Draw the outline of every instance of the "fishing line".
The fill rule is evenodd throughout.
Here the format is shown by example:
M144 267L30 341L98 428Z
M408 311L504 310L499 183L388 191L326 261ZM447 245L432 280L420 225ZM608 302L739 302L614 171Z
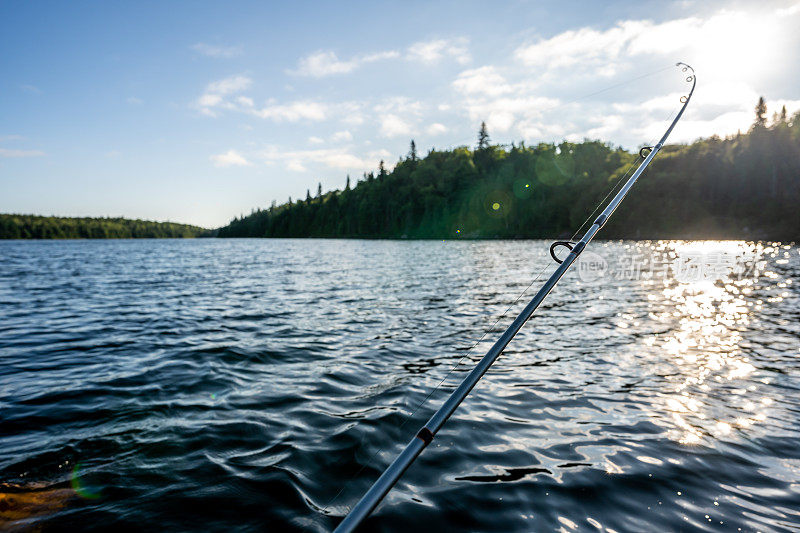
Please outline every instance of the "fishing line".
M550 265L549 261L537 274L527 287L520 293L514 301L496 320L455 364L447 373L437 385L420 403L410 415L406 416L398 428L400 430L440 387L463 361L483 340L488 334L494 331L497 325L520 300L536 282ZM625 172L609 190L602 200L598 202L593 210L571 237L569 241L572 241L586 224L611 195L625 180L632 171L641 158L638 154L627 168ZM664 122L668 122L674 114L676 110L673 110ZM648 144L652 145L658 135L655 135Z
M564 101L546 109L542 112L550 113L556 111L560 111L564 108L569 105L606 92L618 87L630 84L637 81L650 77L670 69L675 66L672 62L664 67L656 69L636 77L620 82L611 85L591 93L585 94L570 100ZM472 141L466 141L468 142L460 143L460 145L469 146Z
M529 284L494 322L471 346L458 360L439 382L418 404L403 420L397 428L399 432L407 423L441 387L466 358L472 354L474 350L484 339L488 334L494 332L499 323L541 277L541 276L552 264L548 261L539 271ZM571 242L581 230L619 185L623 183L641 157L635 157L624 173L610 189L601 201L595 207L591 213L570 238ZM385 451L385 447L376 450L360 467L321 510L322 514L327 514L328 509L332 506L348 485L350 485L379 454ZM572 103L607 91L620 86L657 74L674 66L672 64L666 67L655 70L627 81L615 84L600 90L569 101L549 110L553 111ZM366 439L365 432L355 450L355 455L361 450ZM675 112L674 109L666 120L670 119ZM648 144L652 145L654 138Z
M638 162L642 159L641 150L638 155L629 165L624 173L609 190L603 199L596 205L594 209L570 238L569 241L574 241L575 237L579 234L584 227L592 218L597 211L615 191L620 185L624 183L626 179ZM663 122L669 122L677 111L673 109L668 117ZM647 144L649 146L653 144L658 136L656 134Z
M428 394L425 398L421 400L411 413L405 416L402 422L397 428L399 432L406 424L422 407L432 395L436 393L450 376L484 339L488 334L493 332L498 324L538 280L551 263L547 262L539 271L535 277L523 291L514 301L495 321L489 329L485 331L459 359L456 363L445 375L439 382ZM385 448L379 448L369 457L369 461L365 462L361 466L341 488L321 511L325 515L327 510L336 500L350 483L381 453L385 451ZM366 436L366 432L356 449L356 454L362 447Z
M553 245L566 244L571 251L563 261L557 258L552 247L550 251L553 258L559 265L539 289L536 294L457 387L414 436L370 488L352 508L336 528L336 533L352 533L371 513L398 482L405 472L430 443L493 364L502 354L512 340L540 306L587 246L617 209L640 177L666 143L669 136L686 110L696 87L696 77L691 66L681 62L675 64L685 72L692 70L685 80L691 84L688 94L679 98L683 105L655 146L640 149L639 154L643 159L636 169L605 207L602 212L573 248L570 243L557 242ZM649 152L645 157L644 150L649 148Z

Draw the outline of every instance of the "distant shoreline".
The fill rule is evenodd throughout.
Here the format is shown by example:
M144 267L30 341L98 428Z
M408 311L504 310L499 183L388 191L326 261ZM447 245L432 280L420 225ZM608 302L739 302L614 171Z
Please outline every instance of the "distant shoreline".
M280 236L218 235L219 230L171 222L158 222L138 219L93 217L53 217L34 215L0 214L0 241L18 240L33 241L58 240L115 240L216 238L223 239L298 239L405 241L484 241L563 240L569 238L570 234L548 235L440 235L404 237L365 235L340 235L336 236L316 235ZM618 227L599 235L597 240L617 240L650 241L667 240L718 241L722 240L756 242L778 241L784 243L800 242L800 236L778 235L764 229L732 231L728 232L720 221L701 229L685 228L681 230L654 234L649 231L643 234L636 227L624 232Z
M315 240L334 241L338 240L357 241L427 242L443 241L452 242L540 241L549 242L563 239L566 237L499 237L495 238L479 237L435 238L405 238L358 237L352 236L346 237L218 237L211 235L205 235L196 237L128 237L94 238L4 238L0 237L0 242L92 242L103 241L190 240L199 239L212 241L247 240L278 240L282 241L299 240L311 241ZM795 245L800 239L729 237L633 237L623 238L597 236L592 242L613 242L620 241L643 242L665 241L718 242L724 241L754 243L779 243L783 245Z
M173 238L192 238L214 236L213 230L190 225L170 222L157 222L138 219L130 219L119 217L59 217L17 214L0 214L0 239L4 240L17 239L21 240L112 239Z

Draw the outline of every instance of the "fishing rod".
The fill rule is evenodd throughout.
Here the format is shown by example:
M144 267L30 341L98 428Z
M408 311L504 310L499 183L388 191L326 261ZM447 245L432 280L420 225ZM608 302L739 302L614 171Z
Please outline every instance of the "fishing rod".
M640 176L661 149L687 107L696 85L696 78L693 67L679 61L676 66L682 67L683 72L692 71L685 79L692 84L689 94L681 97L682 107L661 138L654 146L641 148L639 154L643 161L578 242L564 241L555 242L550 248L551 257L560 264L523 310L445 402L431 417L404 449L338 525L334 533L352 532L373 511L417 457L431 442L437 433L554 287L618 207ZM571 250L563 261L558 259L554 250L561 245ZM645 156L645 149L650 151Z

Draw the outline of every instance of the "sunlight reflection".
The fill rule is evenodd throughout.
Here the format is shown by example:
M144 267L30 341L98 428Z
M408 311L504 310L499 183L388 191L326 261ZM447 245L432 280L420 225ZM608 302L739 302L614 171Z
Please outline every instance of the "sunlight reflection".
M678 370L667 378L675 384L674 388L662 401L662 413L653 413L653 419L664 420L665 413L673 426L668 433L674 440L687 445L700 444L704 439L729 436L736 428L748 428L767 419L766 409L773 401L769 398L754 399L756 390L749 382L756 368L742 352L740 329L749 323L749 315L763 304L762 300L746 301L760 275L773 279L777 274L765 270L765 263L759 257L775 255L779 249L775 246L750 245L738 242L694 242L690 243L660 243L662 251L669 247L669 256L675 258L671 278L665 280L663 291L663 311L650 313L653 318L671 326L667 334L653 337L648 345L661 348ZM709 407L722 395L727 396L725 412ZM712 269L703 269L698 258L717 258ZM650 300L658 307L657 298Z

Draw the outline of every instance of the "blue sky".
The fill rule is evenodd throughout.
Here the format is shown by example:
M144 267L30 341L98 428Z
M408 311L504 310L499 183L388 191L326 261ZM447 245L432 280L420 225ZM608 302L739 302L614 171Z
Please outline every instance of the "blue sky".
M668 66L679 60L693 64L698 73L697 98L671 140L686 141L713 134L727 135L749 126L756 97L764 94L772 112L785 104L791 113L800 107L800 4L792 0L772 2L525 2L319 2L0 2L0 212L74 216L120 216L179 221L214 227L255 207L305 196L306 190L341 188L348 173L355 179L385 159L390 168L414 138L421 152L473 143L481 120L487 121L494 142L552 142L567 139L597 138L632 148L650 141L664 126L686 86L680 72Z

